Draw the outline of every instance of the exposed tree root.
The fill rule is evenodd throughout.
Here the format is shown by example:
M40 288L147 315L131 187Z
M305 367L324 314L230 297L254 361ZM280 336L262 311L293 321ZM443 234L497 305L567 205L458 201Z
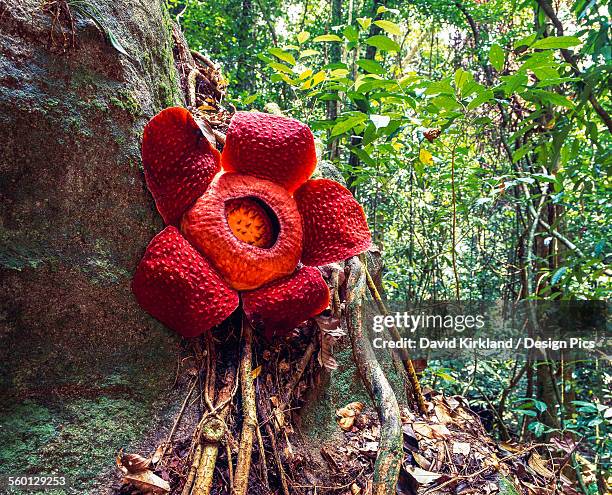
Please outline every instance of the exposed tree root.
M211 490L219 447L223 438L227 431L227 427L225 423L230 407L230 403L236 391L236 371L235 367L230 366L225 377L225 383L218 394L217 405L213 407L210 398L214 393L214 384L211 379L212 375L210 370L215 366L210 362L211 352L210 346L207 355L207 378L204 390L205 400L208 410L204 415L197 427L194 436L195 449L192 457L192 461L186 482L183 488L182 495L208 495Z
M376 357L369 341L363 332L363 302L365 297L366 277L365 270L359 258L353 257L346 262L349 269L347 284L346 305L346 319L356 365L364 385L374 404L380 421L380 435L379 448L374 466L373 487L372 495L385 495L395 493L396 487L403 458L403 446L400 413L398 403L394 393Z
M411 391L415 402L420 412L424 415L427 411L427 407L413 363L405 349L398 349L399 354L409 382L411 387ZM368 287L372 296L376 303L380 313L386 316L389 314L387 309L369 272L366 267L365 271ZM390 326L389 331L392 338L397 341L401 340L400 334L395 326Z
M247 491L251 462L253 442L253 438L257 424L255 393L253 382L252 369L252 329L246 317L243 315L242 332L242 337L243 343L240 370L240 379L242 399L243 423L232 491L232 495L246 495Z

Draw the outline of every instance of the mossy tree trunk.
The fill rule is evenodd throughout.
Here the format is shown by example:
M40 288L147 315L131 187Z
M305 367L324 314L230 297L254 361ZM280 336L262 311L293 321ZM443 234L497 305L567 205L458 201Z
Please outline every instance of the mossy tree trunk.
M149 240L163 226L141 176L139 146L143 125L159 109L182 101L172 54L171 23L160 0L93 0L82 3L130 55L120 54L97 24L63 1L24 0L17 2L0 0L0 307L0 423L0 474L63 472L71 477L75 493L87 493L101 472L112 468L112 459L117 450L134 442L149 428L160 397L173 384L177 339L141 311L130 294L130 277Z

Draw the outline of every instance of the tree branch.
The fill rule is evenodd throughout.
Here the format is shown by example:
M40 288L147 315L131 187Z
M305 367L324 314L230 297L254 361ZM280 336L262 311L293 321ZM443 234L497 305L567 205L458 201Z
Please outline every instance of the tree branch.
M586 89L588 92L588 99L595 111L600 117L607 127L610 133L612 130L612 119L593 94L592 89L585 81ZM563 36L564 32L563 26L556 14L551 4L546 0L537 0L537 3L552 23L556 29L558 36ZM561 49L561 53L564 59L571 67L575 75L581 78L583 75L576 63L576 61L571 51L567 49Z

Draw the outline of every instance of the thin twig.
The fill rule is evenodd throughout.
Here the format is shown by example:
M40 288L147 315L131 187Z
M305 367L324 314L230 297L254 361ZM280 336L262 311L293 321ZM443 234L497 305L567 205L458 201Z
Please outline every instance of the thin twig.
M495 466L487 466L471 474L455 476L451 479L439 485L431 487L422 493L421 495L427 495L436 491L439 491L444 488L461 480L468 479L472 480L481 474L491 469L495 469ZM499 460L499 463L503 463L523 455L539 447L550 447L546 444L536 444L517 453L510 455Z

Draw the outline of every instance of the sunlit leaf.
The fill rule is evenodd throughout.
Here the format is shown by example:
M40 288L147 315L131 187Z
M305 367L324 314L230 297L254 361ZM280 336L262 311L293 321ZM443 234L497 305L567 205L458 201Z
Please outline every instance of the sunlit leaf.
M363 30L365 30L369 28L372 22L372 20L371 18L363 17L361 18L357 18L357 21Z
M400 47L397 42L384 35L376 35L370 37L366 39L366 43L379 49L385 51L400 51Z
M370 114L370 119L376 128L377 129L383 128L387 126L388 125L390 121L390 117L385 115L380 115L372 114L371 116Z
M388 33L392 35L401 36L401 31L400 26L395 23L390 21L384 20L378 20L373 23L378 26Z
M484 90L479 93L473 100L469 102L467 106L467 110L472 110L489 101L495 96L491 90Z
M374 60L366 59L359 59L356 63L359 67L370 73L382 75L386 72L385 68L378 62Z
M307 49L300 52L299 56L300 60L302 58L310 57L316 55L318 55L320 52L316 50L312 49Z
M504 66L505 62L505 55L504 51L502 47L495 43L491 47L489 53L489 60L491 64L498 72L502 70Z
M425 165L432 165L433 163L433 156L430 152L425 149L421 148L419 152L419 161Z
M564 49L579 45L581 44L580 39L574 36L552 36L538 40L530 46L533 49Z
M301 31L297 36L297 42L301 44L308 40L310 36L310 33L307 31Z
M336 35L332 34L325 34L327 35L322 35L318 36L313 39L313 42L342 42L342 38Z
M296 62L295 58L289 53L279 48L270 48L269 47L268 52L273 55L279 59L292 65L294 65Z
M353 128L354 126L359 124L363 122L367 119L367 115L360 113L358 115L354 115L347 118L335 124L332 130L331 135L332 137L337 136L346 132Z

